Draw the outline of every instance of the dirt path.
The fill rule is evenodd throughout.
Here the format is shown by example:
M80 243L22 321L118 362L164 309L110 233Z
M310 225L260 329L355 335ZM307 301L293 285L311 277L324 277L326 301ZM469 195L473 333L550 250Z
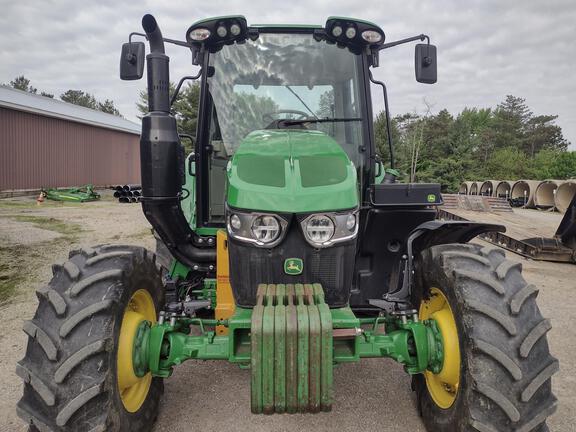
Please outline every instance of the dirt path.
M167 380L162 409L155 431L171 432L188 431L199 425L203 431L335 431L377 430L425 432L416 412L409 379L393 361L373 359L356 364L342 365L335 369L335 400L333 412L313 415L252 416L249 405L249 372L224 362L187 363L176 369L174 376ZM36 306L34 290L50 279L50 264L64 261L69 250L80 246L111 242L137 244L152 247L153 241L139 205L122 205L109 201L76 205L48 205L37 207L29 200L23 200L21 205L6 206L0 201L0 243L14 250L28 252L23 258L28 282L17 288L17 294L8 305L0 306L1 333L0 338L0 431L25 431L26 427L16 416L15 405L20 396L22 384L14 372L15 364L23 355L26 339L21 329L23 320L31 318ZM527 261L510 254L511 259L523 262L526 280L540 287L539 304L545 316L552 319L553 328L549 335L552 353L560 360L561 370L553 380L554 391L559 400L558 412L549 420L550 430L557 432L575 432L576 379L571 371L576 370L576 266ZM31 216L63 221L83 230L78 232L60 227L60 232L47 230L38 226L38 219L22 218L16 216Z

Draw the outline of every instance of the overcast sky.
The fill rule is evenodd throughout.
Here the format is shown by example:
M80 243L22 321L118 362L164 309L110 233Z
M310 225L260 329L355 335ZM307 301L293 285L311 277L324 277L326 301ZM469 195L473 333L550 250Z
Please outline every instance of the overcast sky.
M438 83L432 86L417 83L414 78L413 46L405 45L384 51L374 77L387 81L392 114L424 110L423 98L433 105L434 112L444 108L455 114L467 106L494 107L509 94L524 97L535 114L559 114L558 123L563 129L565 137L573 143L571 149L576 149L576 44L574 37L576 26L576 0L473 1L367 0L361 2L354 0L294 0L277 2L262 0L219 0L201 1L185 0L143 1L101 0L92 2L73 0L0 0L0 82L5 83L23 73L38 89L59 95L67 89L80 89L92 93L99 99L111 98L126 118L135 120L138 91L144 87L144 81L124 82L118 79L118 64L121 45L132 31L141 31L140 21L143 13L155 14L165 37L183 39L188 26L196 20L212 16L235 14L245 14L249 23L302 23L323 24L329 15L351 16L377 22L384 30L388 41L423 33L427 33L438 47L439 64ZM169 45L173 81L192 71L189 51ZM375 93L374 102L378 110L382 105L381 94Z

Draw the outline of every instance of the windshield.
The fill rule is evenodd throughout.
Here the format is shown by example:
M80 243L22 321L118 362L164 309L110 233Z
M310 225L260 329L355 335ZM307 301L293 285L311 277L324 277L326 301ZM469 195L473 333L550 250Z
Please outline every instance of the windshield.
M209 137L211 151L209 159L209 221L216 222L223 220L225 191L225 169L227 162L247 135L253 131L269 128L294 128L319 130L333 137L348 155L358 170L363 167L362 140L362 121L365 116L363 112L359 58L348 50L322 41L316 41L311 33L263 33L255 41L249 40L242 44L228 45L210 56L210 70L207 82L209 97L210 126Z
M209 90L213 104L212 127L213 137L220 139L228 156L232 155L241 142L250 132L274 126L273 121L280 119L355 119L351 121L306 123L305 128L320 130L332 136L344 149L357 167L361 162L357 152L361 142L362 118L356 57L346 49L314 40L312 34L290 34L262 33L256 41L247 40L245 44L224 46L222 50L212 55L210 63L214 68L214 74L208 80Z

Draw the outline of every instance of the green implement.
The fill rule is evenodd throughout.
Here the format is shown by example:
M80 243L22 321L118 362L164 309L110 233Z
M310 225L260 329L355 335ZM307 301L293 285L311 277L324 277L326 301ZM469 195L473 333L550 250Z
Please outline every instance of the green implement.
M57 201L80 202L94 201L100 199L100 195L94 191L93 185L90 184L75 188L62 189L52 188L42 190L42 194L48 199Z

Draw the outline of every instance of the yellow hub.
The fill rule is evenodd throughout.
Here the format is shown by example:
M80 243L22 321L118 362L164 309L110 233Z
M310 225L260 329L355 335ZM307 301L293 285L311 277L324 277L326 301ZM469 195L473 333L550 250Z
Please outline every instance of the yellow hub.
M428 390L433 400L440 408L447 409L452 406L457 396L460 380L461 356L460 351L458 333L455 319L447 298L442 291L437 288L432 288L430 291L431 295L430 299L422 301L419 312L421 320L433 319L435 320L442 336L443 342L444 359L441 371L437 374L427 370L424 374Z
M143 321L156 322L156 312L153 300L150 294L145 289L138 289L132 296L124 312L123 316L118 344L117 365L117 376L118 386L123 404L125 408L128 412L134 412L138 411L144 402L148 394L152 380L152 376L149 372L141 378L135 374L133 364L133 354L134 342L138 327Z

